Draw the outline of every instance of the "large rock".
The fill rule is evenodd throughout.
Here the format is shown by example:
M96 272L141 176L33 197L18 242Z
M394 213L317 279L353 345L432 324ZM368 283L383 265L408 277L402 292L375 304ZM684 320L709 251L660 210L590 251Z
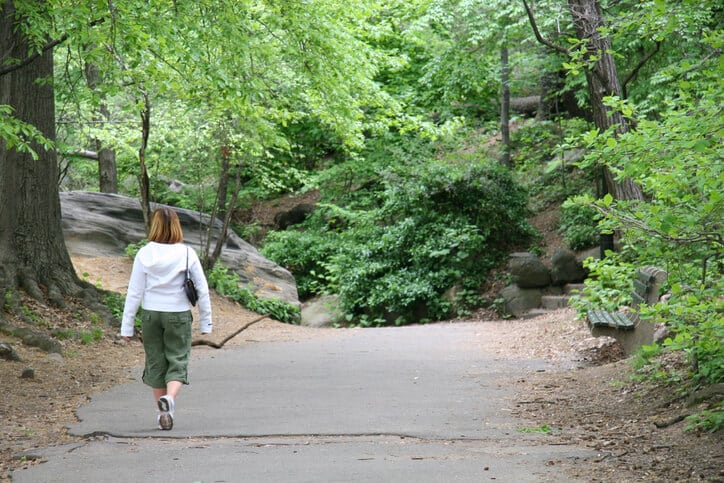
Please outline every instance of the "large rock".
M515 253L511 254L509 262L509 270L513 282L522 288L541 288L546 287L551 284L550 271L540 259L531 253L524 252L522 253Z
M540 307L542 295L542 290L538 289L526 289L522 288L517 285L510 285L501 290L500 295L504 300L506 311L516 317L524 316L530 310Z
M146 237L142 212L138 200L115 194L73 191L61 193L62 223L66 245L71 255L91 257L124 256L126 246L139 241ZM231 232L222 251L220 259L221 264L238 274L243 286L251 285L259 297L280 299L295 304L299 304L295 280L289 271L260 255L254 247ZM197 212L179 208L175 208L183 228L185 243L199 250L210 219L208 215L201 215ZM218 239L223 224L216 219L212 226L212 240Z
M588 270L584 268L581 262L577 260L575 253L569 250L563 249L558 249L553 255L551 259L551 281L553 285L561 286L570 283L579 283L584 281L588 274Z
M326 295L309 300L302 305L301 314L301 325L311 327L332 327L336 324L343 323L344 319L340 309L340 300L338 295Z

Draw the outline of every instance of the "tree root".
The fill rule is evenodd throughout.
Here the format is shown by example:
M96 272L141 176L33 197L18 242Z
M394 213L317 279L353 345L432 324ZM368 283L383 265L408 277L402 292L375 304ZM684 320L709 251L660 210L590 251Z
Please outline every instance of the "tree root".
M218 343L204 339L197 339L193 340L191 345L193 346L206 345L218 349L222 348L227 342L252 325L261 321L269 317L269 314L265 314L247 323L237 330L225 338L219 343Z
M0 331L14 337L21 339L23 343L28 346L37 347L49 353L55 353L62 354L62 346L59 341L43 333L31 330L27 328L19 327L4 322L0 324Z

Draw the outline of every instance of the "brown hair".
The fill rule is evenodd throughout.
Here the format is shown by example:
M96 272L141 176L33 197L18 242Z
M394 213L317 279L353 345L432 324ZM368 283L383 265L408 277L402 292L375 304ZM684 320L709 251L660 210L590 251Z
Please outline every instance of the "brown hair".
M178 216L174 210L167 207L157 209L153 212L150 232L148 237L149 241L160 243L169 244L179 243L183 241L183 233Z

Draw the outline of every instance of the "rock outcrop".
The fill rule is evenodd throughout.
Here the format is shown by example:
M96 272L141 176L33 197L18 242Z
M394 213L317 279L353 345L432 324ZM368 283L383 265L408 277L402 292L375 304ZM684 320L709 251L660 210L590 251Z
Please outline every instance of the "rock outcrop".
M73 191L60 193L63 231L67 248L72 256L98 257L124 256L126 247L145 238L143 215L138 200L115 194ZM265 298L276 298L295 304L299 304L295 281L290 272L259 254L257 249L231 232L222 251L220 263L239 275L241 283L246 286L250 285L258 296ZM183 228L185 243L199 250L209 225L210 217L194 211L178 208L172 208L177 212ZM211 232L212 240L217 240L221 232L222 223L215 219Z

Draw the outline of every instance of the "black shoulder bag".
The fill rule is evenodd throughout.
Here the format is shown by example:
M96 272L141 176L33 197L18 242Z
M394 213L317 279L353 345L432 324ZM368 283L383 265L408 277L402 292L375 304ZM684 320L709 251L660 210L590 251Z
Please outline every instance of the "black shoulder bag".
M187 297L192 306L196 305L198 298L197 292L193 281L190 277L188 266L188 246L187 248L186 268L185 273L185 279L183 287Z

